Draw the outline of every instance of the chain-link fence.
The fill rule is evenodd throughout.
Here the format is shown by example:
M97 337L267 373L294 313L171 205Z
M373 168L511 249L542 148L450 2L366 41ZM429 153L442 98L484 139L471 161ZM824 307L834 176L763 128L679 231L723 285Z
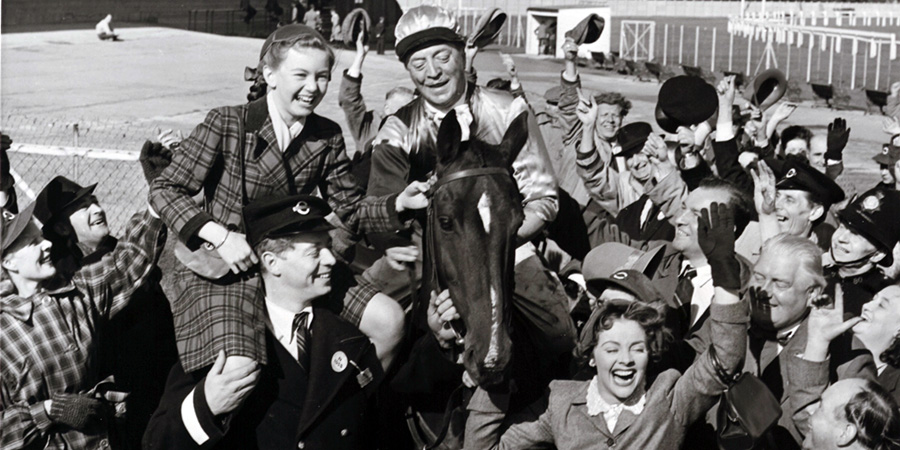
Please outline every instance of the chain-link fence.
M101 120L40 117L11 113L3 115L2 131L13 139L13 145L9 152L10 161L20 206L30 203L38 192L55 176L64 176L82 185L98 184L95 193L106 213L113 235L122 235L129 217L147 205L147 187L138 161L139 149L146 139L155 139L160 129L155 123L141 122L118 122L111 120Z

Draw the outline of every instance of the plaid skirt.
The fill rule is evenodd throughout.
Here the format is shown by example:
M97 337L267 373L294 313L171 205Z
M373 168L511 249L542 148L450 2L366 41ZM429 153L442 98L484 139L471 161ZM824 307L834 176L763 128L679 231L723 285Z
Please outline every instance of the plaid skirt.
M222 280L211 281L197 275L182 266L175 272L175 281L181 293L172 306L178 354L185 372L192 372L212 365L221 349L229 356L239 355L251 358L262 364L267 364L265 333L266 326L264 296L262 289L261 277L255 272L240 277L229 275ZM330 296L317 301L322 306L327 307L354 325L358 327L366 307L378 290L366 283L357 281L348 270L339 265L333 270L341 276L333 276L332 282L334 287Z

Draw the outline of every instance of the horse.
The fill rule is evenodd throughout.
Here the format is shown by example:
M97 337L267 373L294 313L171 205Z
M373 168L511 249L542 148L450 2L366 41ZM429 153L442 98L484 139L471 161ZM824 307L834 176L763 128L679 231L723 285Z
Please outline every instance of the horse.
M517 232L524 218L521 194L509 168L528 139L527 114L523 113L513 120L497 146L473 139L467 142L461 142L461 128L452 110L442 122L437 135L435 182L426 227L426 260L424 276L424 291L447 289L461 318L462 326L452 324L464 341L462 362L470 377L480 386L488 388L505 382L512 351L512 340L510 334L510 306L514 285L513 274Z

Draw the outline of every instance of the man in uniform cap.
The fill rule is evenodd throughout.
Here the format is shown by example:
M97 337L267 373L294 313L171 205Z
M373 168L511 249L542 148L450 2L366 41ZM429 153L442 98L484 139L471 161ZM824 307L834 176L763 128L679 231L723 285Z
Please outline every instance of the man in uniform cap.
M333 228L325 218L332 210L325 201L314 196L291 195L257 199L247 205L245 215L248 242L259 256L264 289L259 291L259 301L265 305L266 342L269 362L265 367L254 366L232 372L223 369L225 356L223 351L214 365L203 374L185 373L179 362L172 368L164 397L144 437L144 449L167 449L213 448L218 449L358 449L375 447L372 397L382 375L382 369L372 344L357 328L321 305L320 301L332 291L331 273L336 261L330 249L329 230Z
M98 360L103 325L127 305L136 289L147 279L164 245L166 232L163 223L148 210L135 214L126 228L126 234L113 254L72 274L58 272L50 256L51 243L42 237L39 223L33 219L34 202L17 215L0 211L0 326L3 344L0 348L0 407L1 417L0 446L7 448L69 448L80 449L108 447L112 408L126 396L107 380L101 380L103 372Z
M840 225L833 235L829 254L831 266L826 268L825 276L828 283L826 292L833 295L835 285L839 282L843 288L845 311L856 316L860 314L863 305L873 298L876 293L891 283L878 268L878 265L886 267L893 263L892 252L900 237L897 228L900 223L900 192L877 187L858 196L854 201L838 214Z
M880 152L871 159L879 164L881 179L879 186L889 190L900 190L897 185L900 185L900 165L897 164L900 162L900 146L896 145L893 142L888 144L884 144ZM899 141L900 137L895 136Z

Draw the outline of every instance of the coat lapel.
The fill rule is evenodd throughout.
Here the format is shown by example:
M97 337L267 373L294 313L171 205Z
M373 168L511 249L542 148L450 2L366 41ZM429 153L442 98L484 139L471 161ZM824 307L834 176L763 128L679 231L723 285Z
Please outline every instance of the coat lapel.
M623 433L637 420L638 416L627 410L623 410L620 414L616 423L616 427L613 434L617 437Z
M576 416L582 416L589 422L602 434L607 438L612 438L613 436L602 414L591 416L588 412L586 401L586 396L590 383L583 383L583 386L574 397L570 406Z
M334 316L325 311L317 308L314 313L310 351L310 367L308 389L297 433L303 435L327 407L345 383L356 383L356 380L347 380L351 375L356 376L359 372L350 362L346 362L344 368L339 371L333 369L332 361L337 352L343 352L346 358L363 367L362 357L371 342L363 335L347 335L340 332L341 328Z

